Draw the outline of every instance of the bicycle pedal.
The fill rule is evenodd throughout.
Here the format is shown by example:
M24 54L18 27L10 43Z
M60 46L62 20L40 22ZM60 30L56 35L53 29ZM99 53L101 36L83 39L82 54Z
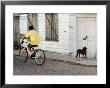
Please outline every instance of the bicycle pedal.
M31 57L35 57L35 56L34 52L30 57L33 58Z

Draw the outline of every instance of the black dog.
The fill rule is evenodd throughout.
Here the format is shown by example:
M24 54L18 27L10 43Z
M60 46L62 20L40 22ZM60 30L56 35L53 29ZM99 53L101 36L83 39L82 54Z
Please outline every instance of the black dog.
M79 49L77 50L76 59L78 56L78 54L80 59L80 54L82 54L84 59L84 55L86 59L87 59L87 48L85 47L82 48L84 49Z

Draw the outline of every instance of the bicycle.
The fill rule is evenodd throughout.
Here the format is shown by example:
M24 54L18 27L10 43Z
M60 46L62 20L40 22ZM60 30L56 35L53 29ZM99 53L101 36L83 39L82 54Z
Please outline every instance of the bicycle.
M35 61L38 65L42 65L45 61L45 54L43 50L41 49L34 49L37 48L36 46L31 48L31 49L33 53L33 54L31 57L29 54L28 49L27 51L29 42L28 41L24 41L24 40L23 38L20 44L21 44L22 47L20 49L19 54L19 58L24 62L26 62L28 60L26 59L30 57L31 59L35 59ZM25 45L26 46L22 46L24 43ZM25 40L26 40L26 39L25 38Z

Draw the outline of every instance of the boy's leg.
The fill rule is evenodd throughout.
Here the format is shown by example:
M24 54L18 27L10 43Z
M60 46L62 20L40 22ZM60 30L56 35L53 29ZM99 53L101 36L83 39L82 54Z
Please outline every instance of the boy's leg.
M28 49L31 53L31 44L29 42L28 47Z
M32 53L32 49L31 51L32 45L30 44L28 44L28 49L30 56Z

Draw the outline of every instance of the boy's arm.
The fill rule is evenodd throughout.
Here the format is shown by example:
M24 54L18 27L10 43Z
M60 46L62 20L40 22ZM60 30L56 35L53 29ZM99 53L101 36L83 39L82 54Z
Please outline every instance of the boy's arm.
M21 37L23 38L21 39L28 39L29 38L29 34L27 33Z
M27 40L30 36L29 37L29 32L25 34L24 38L27 38Z
M30 32L29 31L25 34L24 39L27 39L27 41L30 41Z

